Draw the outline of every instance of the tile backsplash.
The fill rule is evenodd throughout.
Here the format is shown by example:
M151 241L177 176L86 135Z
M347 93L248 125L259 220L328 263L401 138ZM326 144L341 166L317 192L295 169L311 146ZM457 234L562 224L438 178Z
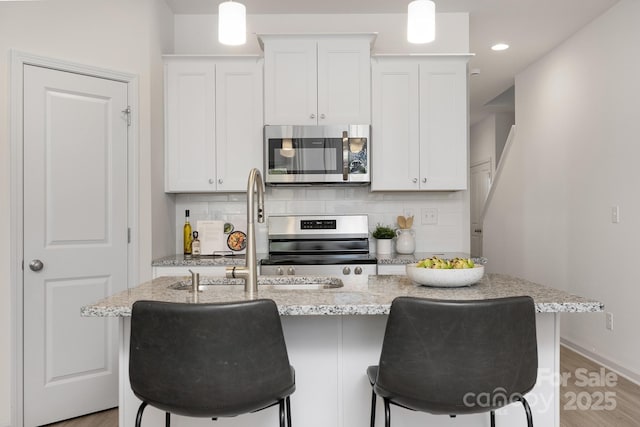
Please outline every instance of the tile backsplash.
M265 204L266 215L297 215L368 214L370 231L379 223L397 227L396 218L400 215L415 215L413 228L416 234L416 252L469 252L469 212L468 191L450 192L370 192L368 187L266 187ZM198 220L227 220L230 216L246 215L246 193L218 193L214 194L179 194L176 198L176 252L182 253L182 227L184 223L184 210L190 209L190 222L194 228ZM257 238L256 243L258 253L267 253L267 228L266 223L256 225ZM423 224L421 214L424 209L437 209L437 224ZM371 238L371 251L375 251L375 239Z

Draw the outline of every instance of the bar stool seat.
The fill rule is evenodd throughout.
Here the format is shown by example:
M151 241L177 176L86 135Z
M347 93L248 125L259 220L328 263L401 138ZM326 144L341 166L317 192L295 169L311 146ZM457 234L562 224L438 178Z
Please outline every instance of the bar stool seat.
M207 418L232 417L279 405L280 427L291 426L290 396L295 390L294 370L289 361L277 307L273 300L261 299L252 301L217 304L198 304L137 301L132 308L129 373L131 387L135 395L142 401L136 419L136 427L140 426L144 409L148 404L165 412L165 425L170 427L170 414Z
M531 410L524 396L536 384L538 363L534 301L529 296L472 301L433 300L410 297L398 297L392 303L383 341L379 365L367 367L367 375L372 386L371 427L375 426L376 395L383 398L385 410L385 427L391 427L390 404L416 411L451 416L490 412L491 427L495 426L495 410L514 402L521 402L525 409L528 426L533 427Z

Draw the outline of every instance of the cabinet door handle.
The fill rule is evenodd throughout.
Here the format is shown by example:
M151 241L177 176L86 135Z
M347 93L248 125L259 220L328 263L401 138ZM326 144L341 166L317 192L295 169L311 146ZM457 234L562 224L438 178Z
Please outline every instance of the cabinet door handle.
M219 184L223 184L223 179L221 178L219 178L218 181Z
M213 178L211 178L208 180L209 184L213 184L215 182Z
M316 116L313 112L310 116L311 119L315 119L316 117Z
M320 117L320 119L325 119L326 115L325 117L325 114L321 114Z
M343 153L343 181L349 181L349 140L347 131L343 131L342 143Z
M422 181L422 183L426 183L427 182L427 178L423 178Z
M413 178L412 182L415 183L419 182L418 181L418 179L417 178Z

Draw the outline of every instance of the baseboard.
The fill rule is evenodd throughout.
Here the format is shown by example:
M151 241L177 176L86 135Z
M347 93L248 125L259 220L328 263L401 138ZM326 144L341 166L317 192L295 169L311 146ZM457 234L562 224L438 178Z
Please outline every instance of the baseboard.
M564 338L560 338L560 344L578 353L594 362L599 364L632 382L640 387L640 374L631 371L608 359L594 353L577 344L574 343Z

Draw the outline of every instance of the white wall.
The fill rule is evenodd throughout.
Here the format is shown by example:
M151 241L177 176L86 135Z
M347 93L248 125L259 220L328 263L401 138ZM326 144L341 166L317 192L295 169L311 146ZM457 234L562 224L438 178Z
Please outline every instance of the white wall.
M151 277L152 241L151 200L151 149L160 150L162 138L153 129L162 128L161 91L158 80L162 73L159 57L166 44L172 41L171 26L172 17L163 0L59 0L34 2L0 2L0 145L0 426L12 425L12 379L11 360L13 355L11 294L9 252L10 188L9 95L9 48L58 59L139 75L139 177L140 210L138 235L140 242L138 258L139 262L140 280ZM160 243L171 248L153 250L164 253L172 251L173 241Z
M496 160L495 162L496 168L499 163L506 142L512 127L515 123L515 112L502 112L495 114L496 126L495 124L496 138L495 156Z
M492 167L492 177L494 173L496 161L495 157L496 139L496 123L494 114L490 114L482 120L470 127L470 164L473 165L490 159Z
M467 13L437 13L436 18L437 36L434 42L423 45L409 44L406 39L406 14L387 14L293 15L287 14L247 15L247 42L244 46L232 47L222 45L217 42L217 15L175 15L175 49L178 54L262 54L261 50L254 34L293 33L345 33L372 32L379 33L373 48L374 53L469 53L469 19Z
M635 267L640 239L640 198L638 194L640 146L638 139L640 132L640 58L635 54L640 36L640 1L624 0L516 77L516 138L506 160L505 169L485 218L484 233L484 249L491 271L503 271L604 302L605 310L614 314L614 331L607 331L603 314L567 314L562 317L562 337L638 380L640 376L640 343L636 326L640 323L637 306L640 293ZM620 206L620 224L611 224L611 208L614 204Z
M471 165L491 159L492 171L492 176L494 175L507 139L511 127L515 122L515 114L512 112L500 112L496 113L492 113L479 122L474 124L470 128L470 163Z
M164 192L164 71L162 54L172 53L174 49L174 14L163 0L156 1L157 6L156 17L150 21L151 34L156 36L151 38L150 71L150 79L151 87L150 91L151 130L151 151L150 156L151 172L151 190L152 250L152 259L172 254L175 243L174 235L171 231L175 222L175 196Z
M268 188L266 196L266 215L281 214L331 214L368 213L371 229L378 222L395 225L397 216L410 212L415 215L416 246L418 251L446 251L469 252L469 209L468 192L370 193L368 188L322 188L280 189ZM437 38L434 43L425 45L410 45L406 40L406 14L320 15L248 15L247 33L339 33L374 32L378 33L373 49L376 53L469 53L468 15L464 13L437 14ZM175 54L263 54L255 36L249 36L246 46L231 48L217 44L217 16L175 15ZM244 215L246 211L245 194L218 194L214 195L180 195L176 198L175 247L179 254L182 250L182 229L185 209L190 209L192 225L199 219L223 219L229 215ZM438 225L421 225L420 217L421 208L439 208ZM257 251L267 252L266 228L262 225L257 225Z

